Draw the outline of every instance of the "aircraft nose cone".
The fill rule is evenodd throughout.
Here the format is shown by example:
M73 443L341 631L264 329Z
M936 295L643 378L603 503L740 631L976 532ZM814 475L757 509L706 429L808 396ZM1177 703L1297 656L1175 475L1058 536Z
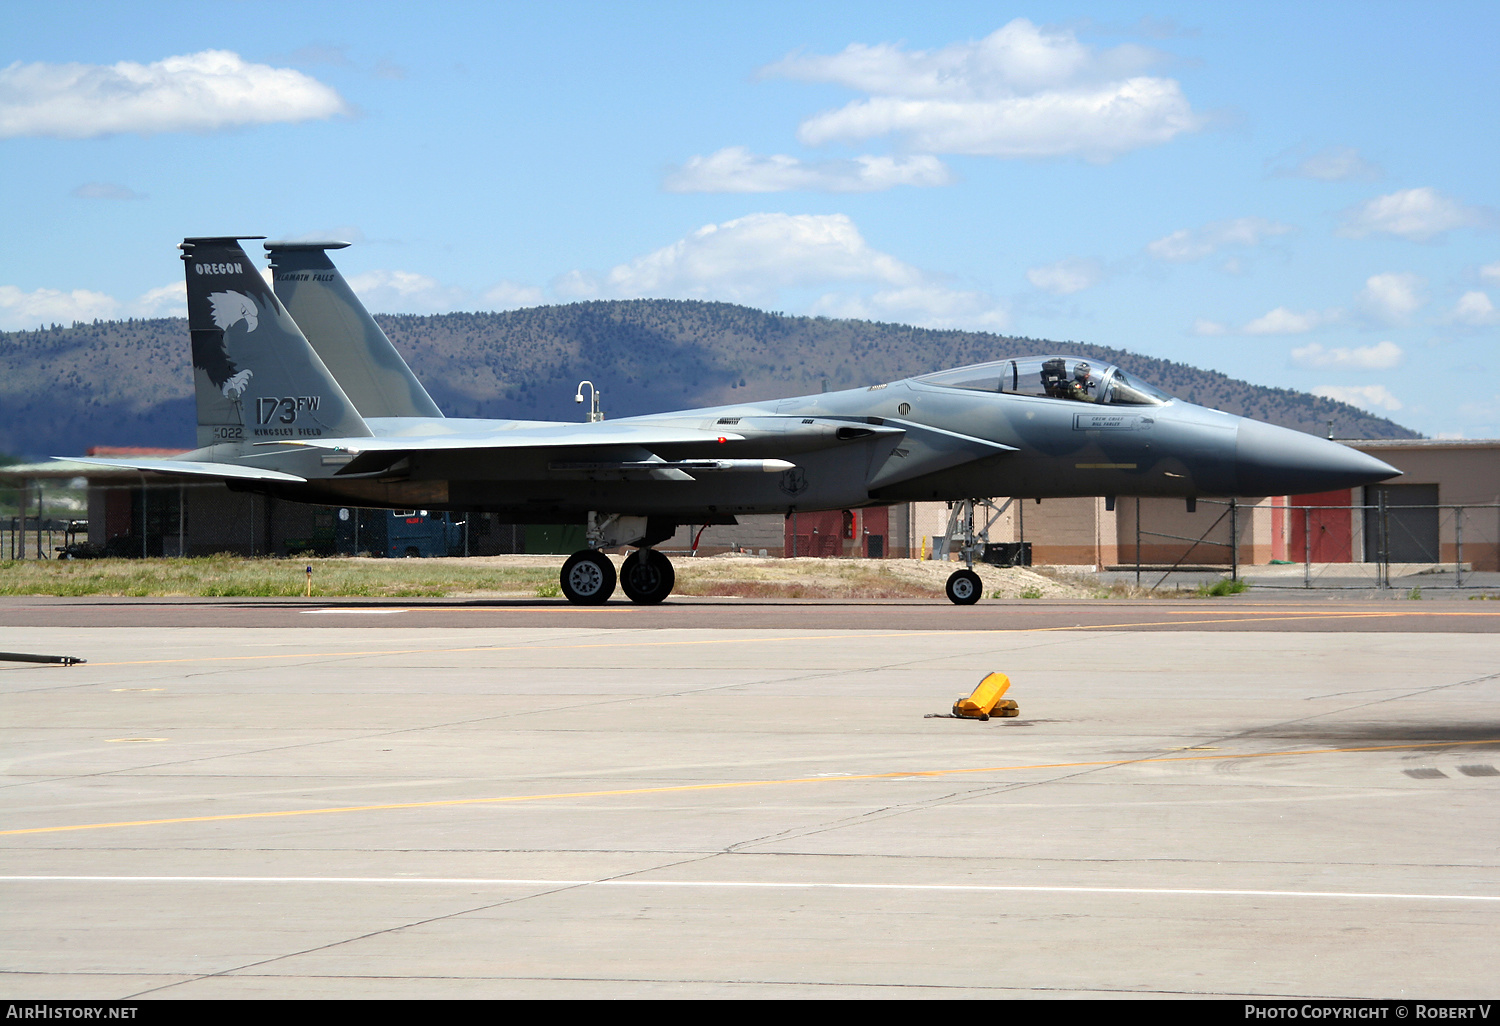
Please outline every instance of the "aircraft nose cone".
M1400 475L1400 471L1373 457L1343 445L1302 432L1250 420L1242 420L1238 428L1236 449L1239 495L1254 496L1315 493L1367 484Z

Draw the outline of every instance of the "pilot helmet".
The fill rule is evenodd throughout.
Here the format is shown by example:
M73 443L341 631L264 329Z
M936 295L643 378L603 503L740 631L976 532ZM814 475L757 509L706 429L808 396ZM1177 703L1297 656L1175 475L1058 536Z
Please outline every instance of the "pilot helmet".
M1091 366L1085 361L1079 361L1075 366L1074 373L1074 377L1079 380L1085 380L1091 376Z

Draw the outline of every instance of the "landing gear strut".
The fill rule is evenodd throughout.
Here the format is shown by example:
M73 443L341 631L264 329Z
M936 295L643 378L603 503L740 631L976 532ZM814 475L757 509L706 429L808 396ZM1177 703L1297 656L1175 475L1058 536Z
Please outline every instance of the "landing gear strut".
M947 581L945 591L950 601L959 605L970 605L978 602L983 592L982 580L972 569L976 553L982 556L988 543L988 530L1008 508L1013 499L1007 499L1005 504L997 508L990 499L978 498L950 504L951 513L947 530L934 552L935 557L946 559L955 538L961 541L960 551L965 561L965 568L954 572ZM975 506L984 507L990 514L982 529L975 531Z

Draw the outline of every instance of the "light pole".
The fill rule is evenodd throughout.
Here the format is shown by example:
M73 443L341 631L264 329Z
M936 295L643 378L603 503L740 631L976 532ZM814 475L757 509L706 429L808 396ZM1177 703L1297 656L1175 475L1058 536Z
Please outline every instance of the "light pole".
M588 386L591 392L591 408L586 420L591 423L601 421L605 418L600 406L601 393L596 388L591 381L585 380L579 383L574 402L582 404L583 400L582 390L584 386Z

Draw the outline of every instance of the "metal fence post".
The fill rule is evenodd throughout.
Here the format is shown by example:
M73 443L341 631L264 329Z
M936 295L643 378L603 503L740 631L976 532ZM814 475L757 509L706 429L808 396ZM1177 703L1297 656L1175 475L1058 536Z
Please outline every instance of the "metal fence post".
M1311 589L1311 540L1310 521L1311 507L1303 507L1304 513L1304 588Z
M1238 542L1237 519L1237 499L1232 497L1230 501L1231 561L1232 569L1231 580L1238 581Z
M1141 564L1142 560L1141 545L1141 500L1138 495L1135 500L1135 552L1136 574L1136 586L1139 590L1141 584Z
M1378 522L1379 526L1377 576L1379 589L1388 589L1390 585L1390 555L1388 514L1385 491L1381 488L1377 491L1378 501Z
M1455 507L1455 538L1456 542L1455 555L1455 587L1462 587L1463 547L1463 522L1465 507Z

